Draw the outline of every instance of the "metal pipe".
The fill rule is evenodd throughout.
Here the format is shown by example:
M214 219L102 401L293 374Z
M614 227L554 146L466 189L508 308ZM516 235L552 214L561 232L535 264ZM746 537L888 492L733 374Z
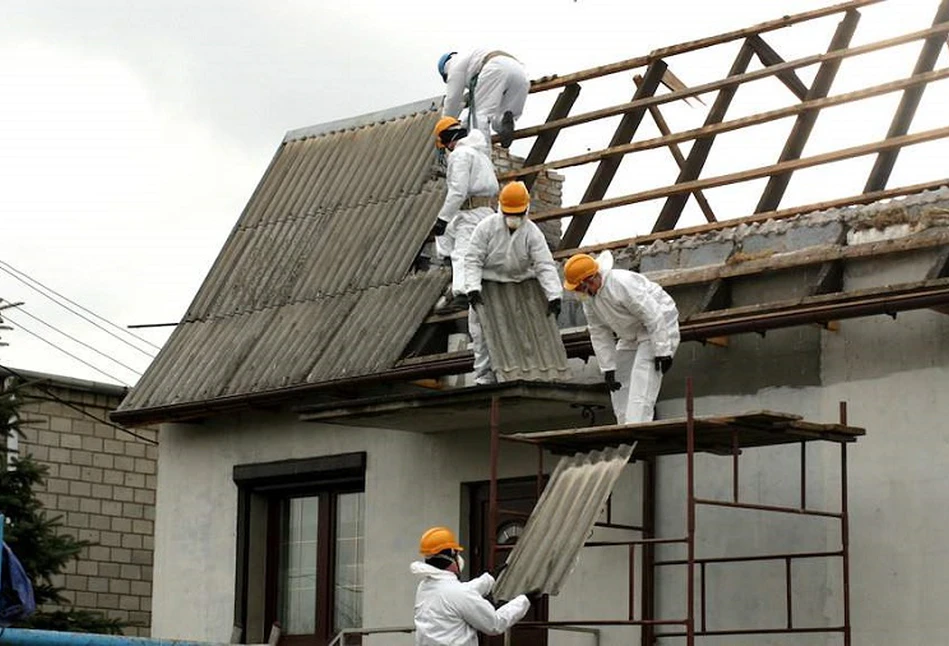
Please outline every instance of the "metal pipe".
M489 497L489 523L488 532L489 546L487 558L488 570L493 572L496 563L495 558L497 529L498 525L498 467L500 446L499 415L500 400L497 396L491 398L490 413L490 464Z
M703 557L694 559L696 563L711 563L715 564L745 562L772 561L789 559L800 560L821 558L842 557L843 551L819 551L815 552L781 553L775 554L741 556L723 557ZM655 566L679 566L686 565L688 561L684 559L670 559L657 561Z
M641 617L646 620L654 618L655 612L655 546L650 542L655 541L656 483L657 461L655 457L647 457L642 462L643 466L642 491L642 536L644 541L650 541L642 546L641 589ZM654 639L652 626L644 625L641 630L641 646L653 646Z
M844 635L844 646L851 646L851 634L852 630L850 612L850 569L849 546L849 518L847 444L841 443L841 531L842 553ZM847 426L847 404L844 400L839 403L839 420L841 425Z
M837 518L841 518L841 513L820 510L804 509L771 505L767 505L748 503L737 503L729 501L696 498L695 503L701 505L726 507L744 509L764 511L771 511L802 515L808 515Z
M767 629L716 630L696 632L696 636L719 636L742 635L773 634L815 633L824 633L843 632L843 627L803 627L790 630L785 628ZM678 633L662 633L656 634L656 638L665 637L686 637L685 631Z
M793 609L792 602L792 581L791 558L786 556L785 561L786 596L786 604L787 622L786 626L789 630L793 628L792 615Z
M694 406L693 385L692 378L688 377L686 383L687 443L687 575L687 605L686 642L687 646L694 646L695 640L694 576L695 566L695 527L696 501L694 485L694 458L695 451Z
M733 492L733 501L737 503L739 500L739 442L737 429L732 429L731 435L732 451L732 466Z
M806 508L806 441L802 441L800 444L801 448L801 457L800 490L800 506L802 509Z
M42 630L13 628L7 627L0 632L0 644L7 646L219 646L230 646L225 642L207 642L170 639L136 637Z
M628 566L628 619L635 620L635 545L631 544L628 550L628 557L629 561Z

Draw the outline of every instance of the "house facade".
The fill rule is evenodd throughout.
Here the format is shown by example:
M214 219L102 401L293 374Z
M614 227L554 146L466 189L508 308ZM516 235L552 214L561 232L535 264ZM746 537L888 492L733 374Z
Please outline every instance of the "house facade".
M503 545L515 541L537 496L536 476L551 473L560 458L518 445L504 446L498 465L500 524L490 524L491 400L499 400L501 433L577 428L613 422L590 350L572 350L569 384L511 383L479 388L449 387L444 375L464 372L471 355L448 345L459 319L430 312L449 279L444 269L414 270L413 263L440 205L441 184L431 176L430 132L438 114L433 103L424 103L288 134L181 324L144 377L112 416L121 424L160 424L152 637L262 642L276 621L290 643L327 644L343 629L411 628L416 581L409 572L422 531L436 524L457 528L467 549L469 575L488 569L491 540ZM894 202L842 209L630 247L616 254L618 265L637 268L665 286L679 304L684 342L665 381L657 415L661 420L683 416L686 378L692 378L698 415L727 415L767 409L833 424L847 401L848 423L868 429L849 451L849 537L819 517L765 516L750 510L702 510L695 542L699 555L729 558L770 551L819 552L849 540L849 584L838 560L703 566L703 628L780 631L789 612L796 626L815 630L796 643L838 644L846 586L855 643L932 643L942 638L936 609L947 572L939 500L946 495L939 465L949 458L937 432L949 406L941 395L949 381L949 321L918 289L945 290L948 198L944 189ZM521 630L514 639L524 644L624 644L641 638L639 626L597 626L639 607L641 556L630 562L627 546L584 548L561 592L533 612L532 619L577 623L583 630ZM726 449L697 456L696 488L711 495L736 495L758 505L795 505L804 476L809 507L840 510L842 467L837 447L815 444L748 449L742 473L736 476ZM653 511L644 509L645 465L633 455L601 516L615 525L639 526L653 512L656 535L675 536L686 523L684 457L674 454L655 460ZM655 569L654 617L681 618L685 605L683 570ZM573 302L560 320L568 346L583 323ZM396 632L364 636L363 644L411 644L410 634ZM636 534L633 530L599 527L590 540L606 542ZM681 546L657 547L659 559L682 559ZM746 635L729 643L758 644L761 637ZM879 294L892 296L892 312L879 305Z

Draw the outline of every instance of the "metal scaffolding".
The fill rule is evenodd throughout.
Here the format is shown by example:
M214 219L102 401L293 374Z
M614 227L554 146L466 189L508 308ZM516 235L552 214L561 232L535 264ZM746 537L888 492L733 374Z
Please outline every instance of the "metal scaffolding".
M840 633L846 646L851 644L847 445L864 434L864 429L848 426L846 404L842 401L837 424L816 424L788 414L764 412L731 416L696 417L692 381L687 379L684 418L639 424L606 426L502 435L500 431L500 399L492 398L490 419L489 568L493 568L500 553L510 550L510 545L496 545L499 514L517 515L514 511L500 509L498 498L498 465L503 441L535 446L538 458L536 480L538 499L545 485L544 451L567 455L635 443L634 460L643 461L642 525L614 524L609 504L605 511L605 519L595 526L638 531L641 536L635 540L585 541L583 548L628 546L628 616L614 619L569 618L564 620L524 622L519 626L545 630L564 627L641 626L641 644L650 646L659 639L680 637L690 646L700 637L739 635ZM729 556L697 557L695 551L697 527L696 512L699 507L736 509L834 519L840 524L840 547L833 550ZM745 563L776 560L785 564L785 626L766 628L744 626L727 629L709 629L706 571L710 564ZM748 448L780 445L796 446L800 451L800 479L799 506L768 505L742 501L739 494L740 455ZM839 559L842 573L842 624L818 627L796 624L793 611L792 564L805 559ZM656 535L657 456L684 455L686 486L686 530L683 536L661 537ZM813 441L837 443L840 450L840 509L834 510L819 509L808 504L806 444ZM732 498L725 500L702 497L695 490L695 455L700 452L729 457L731 462ZM685 616L659 618L656 612L657 570L675 566L686 567ZM662 545L682 545L687 550L685 559L657 559L655 549ZM637 577L635 566L638 550L642 565ZM641 591L637 603L637 582Z

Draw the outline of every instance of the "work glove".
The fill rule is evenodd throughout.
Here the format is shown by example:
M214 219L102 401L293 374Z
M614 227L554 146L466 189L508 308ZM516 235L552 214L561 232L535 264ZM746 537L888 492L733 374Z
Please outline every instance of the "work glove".
M562 303L561 298L558 298L548 301L547 311L548 315L552 315L554 318L558 317L561 311Z
M664 375L671 368L673 361L672 356L655 356L654 361L655 369L660 372Z
M610 391L618 391L622 387L620 383L615 378L615 370L609 370L604 373L604 380L607 386Z
M544 593L538 590L535 590L525 593L525 595L532 606L536 606L543 600Z
M445 220L438 218L431 230L431 236L436 237L440 236L444 234L448 224Z
M482 295L480 290L473 290L475 291L468 292L467 295L469 305L473 307L477 305L483 305L483 300Z

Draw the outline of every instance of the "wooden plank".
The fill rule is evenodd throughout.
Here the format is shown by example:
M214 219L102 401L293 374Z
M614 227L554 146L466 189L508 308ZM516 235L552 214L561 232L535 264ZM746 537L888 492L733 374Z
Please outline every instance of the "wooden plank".
M825 62L831 60L851 58L944 34L949 33L949 24L942 25L921 30L843 50L808 56L765 68L691 87L685 90L673 92L633 102L616 105L548 123L517 130L514 134L515 139L535 136L547 130L566 128L612 116L623 114L633 108L644 107L677 101L753 81L778 75L779 73Z
M715 135L707 135L695 140L684 165L677 176L676 185L688 183L697 179L701 173L715 139ZM653 232L669 230L675 227L688 199L688 193L676 192L668 196L652 229ZM739 86L735 85L721 88L708 114L703 128L722 122ZM746 41L740 49L733 62L728 74L729 78L741 75L746 70L755 50Z
M664 136L669 136L671 131L658 106L650 106L648 109L651 116L660 132ZM695 191L693 195L708 222L715 222L716 218L709 203L705 197L703 191ZM680 171L685 167L686 159L677 143L670 143L668 147ZM634 83L639 87L643 81L643 77L637 74L634 78Z
M623 158L619 155L602 159L581 199L581 203L593 203L601 201L614 177ZM639 106L627 112L618 124L610 142L610 147L629 143L640 125L647 109ZM596 210L589 210L572 219L562 238L561 248L569 248L579 245L592 221ZM654 95L667 68L665 62L658 60L651 63L645 74L644 81L636 90L634 100Z
M783 253L778 256L751 260L742 263L678 270L663 276L650 276L650 278L664 287L670 287L705 283L754 274L778 271L810 265L861 258L872 257L935 247L949 244L949 230L943 230L931 235L916 234L900 238L849 246L827 245L794 252Z
M504 181L545 170L556 170L591 163L610 155L623 154L662 147L695 139L703 135L723 133L770 122L809 111L851 103L916 86L949 78L949 67L929 73L910 77L838 95L797 104L724 122L707 127L700 127L664 136L553 161L537 166L528 166L499 174L499 180Z
M543 168L543 163L553 146L559 134L560 130L553 130L545 133L537 138L525 160L523 165ZM580 91L580 85L572 84L565 87L556 100L548 115L547 122L558 120L567 116L575 103ZM540 171L526 175L522 179L529 190L532 186Z
M908 132L926 86L922 85L905 90L887 133L887 139L906 134ZM867 180L864 191L881 190L885 188L899 153L899 148L881 151L876 160ZM934 70L945 36L934 35L927 38L921 50L913 71L914 75ZM949 20L949 0L941 0L934 19L934 26Z
M798 115L777 162L800 158L820 112L819 108L803 112ZM776 210L779 205L791 178L791 172L770 177L755 209L756 213ZM840 66L841 60L823 62L817 72L813 83L801 100L810 101L826 97L829 92ZM839 24L827 50L832 51L848 48L859 21L860 15L856 10L847 13Z
M819 273L816 279L809 289L808 294L812 296L842 291L844 286L843 280L844 268L844 263L840 260L835 260L822 263Z
M910 195L949 186L949 177L938 180L880 191L798 206L777 211L734 218L715 223L681 228L671 231L650 234L607 242L554 253L555 259L563 259L575 253L595 253L608 249L614 249L649 244L657 240L667 240L771 220L787 219L798 215L836 208L868 204L881 200Z
M758 35L750 36L748 40L756 55L764 66L777 65L786 62L777 52ZM804 101L809 89L800 79L794 70L782 72L777 75L778 79L800 100Z
M944 127L838 150L822 154L700 180L689 181L674 185L645 191L611 199L552 210L532 217L536 221L542 221L580 215L591 212L633 204L691 192L695 190L740 183L785 172L792 171L863 156L876 152L923 143L949 137L949 126Z
M655 60L693 51L745 38L755 34L765 33L852 9L879 3L884 0L856 0L806 12L785 16L781 18L756 24L745 28L679 44L655 50L649 54L561 76L554 75L542 77L532 81L530 92L540 92L595 78L644 66Z

